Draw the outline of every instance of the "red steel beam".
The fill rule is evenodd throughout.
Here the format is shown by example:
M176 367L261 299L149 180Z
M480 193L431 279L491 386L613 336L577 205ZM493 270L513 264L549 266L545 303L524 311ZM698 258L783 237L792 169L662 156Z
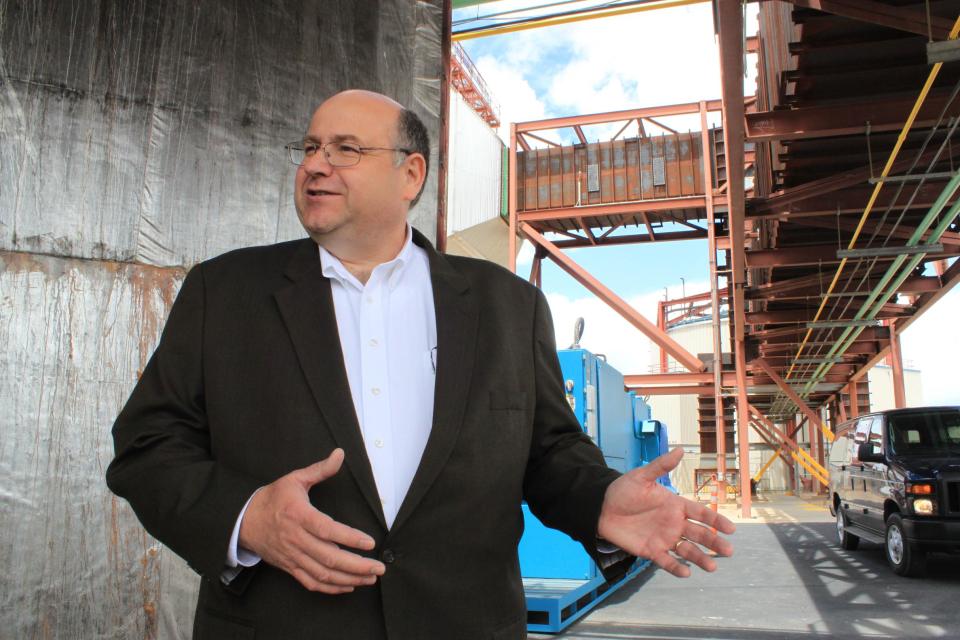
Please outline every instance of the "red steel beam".
M626 386L626 390L633 390L639 395L645 396L658 395L696 395L709 396L714 394L714 386L712 385L684 385L668 386L646 387L634 387Z
M649 212L668 211L680 209L697 209L705 207L705 196L700 196L675 198L581 206L519 212L519 218L521 222L536 222L563 219L591 218Z
M523 137L528 137L537 140L546 144L552 147L558 148L562 146L557 143L534 134L529 132L523 132Z
M699 102L608 112L586 115L556 118L517 123L518 131L533 131L556 128L571 127L622 121L624 120L650 117L680 115L698 113L699 109ZM707 101L708 110L715 111L722 109L722 102L718 100Z
M846 231L855 231L860 230L864 236L868 234L883 237L903 239L910 239L917 229L907 224L880 224L875 221L867 221L861 227L856 220L849 218L838 218L835 214L830 217L826 216L806 217L795 219L789 218L781 221L807 227ZM938 242L946 246L960 247L960 234L948 231L943 233ZM920 242L926 242L934 230L927 230L920 238Z
M664 242L707 238L707 232L684 231L660 234L652 239L645 235L610 236L606 238L596 238L596 243L592 243L585 239L559 240L554 243L561 248L583 248L593 246L636 244L641 244L653 242ZM542 232L554 232L548 228L542 228Z
M865 133L868 121L872 132L900 130L916 101L916 96L897 96L884 99L876 97L852 100L837 104L778 110L745 114L747 139L754 142L804 139ZM950 101L949 92L930 92L914 122L914 127L918 128L933 125L939 118L940 114ZM946 113L947 117L956 116L960 111L960 105L952 103Z
M746 253L747 266L751 268L774 267L813 265L839 263L840 259L836 256L838 249L837 244L828 245L813 245L784 247L773 249L754 250ZM932 260L941 257L951 257L955 254L946 250L941 253L927 253L928 258ZM893 256L870 258L880 261L893 261Z
M785 0L796 6L820 11L870 24L882 26L927 37L929 32L935 40L946 40L953 25L951 20L937 16L930 16L929 24L925 12L906 7L899 7L868 0Z
M758 366L772 379L774 383L798 408L808 419L812 425L821 430L827 429L821 422L819 417L793 389L784 379L780 377L763 358L759 358L753 362ZM833 441L833 433L830 431L828 437Z
M621 315L655 343L663 348L689 371L698 372L705 370L705 365L694 355L689 352L665 332L660 331L656 326L634 309L625 301L587 272L527 223L520 223L521 231L536 244L546 249L548 255L556 264Z

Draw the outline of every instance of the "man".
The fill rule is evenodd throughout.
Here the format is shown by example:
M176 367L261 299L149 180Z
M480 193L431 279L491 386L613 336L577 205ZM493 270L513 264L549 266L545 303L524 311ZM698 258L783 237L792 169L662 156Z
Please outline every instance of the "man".
M171 311L161 342L113 428L117 454L106 475L110 488L128 500L147 529L203 575L194 630L195 638L525 638L526 615L516 549L522 530L522 498L544 522L568 532L614 576L638 554L680 577L690 573L682 559L712 571L716 565L701 547L728 555L732 546L699 522L731 534L731 522L658 486L654 479L679 463L679 449L643 469L621 476L604 465L602 455L580 428L565 401L547 304L538 289L488 262L439 255L405 220L425 181L429 147L422 123L390 98L369 92L347 90L317 108L303 142L287 145L296 164L295 207L310 239L231 252L192 268Z

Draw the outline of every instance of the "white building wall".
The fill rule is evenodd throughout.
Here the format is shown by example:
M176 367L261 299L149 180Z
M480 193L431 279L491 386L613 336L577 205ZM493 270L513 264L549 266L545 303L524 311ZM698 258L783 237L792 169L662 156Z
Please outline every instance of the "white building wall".
M494 131L466 102L456 90L451 90L450 101L447 188L447 233L449 237L501 215L501 203L502 151L504 146Z

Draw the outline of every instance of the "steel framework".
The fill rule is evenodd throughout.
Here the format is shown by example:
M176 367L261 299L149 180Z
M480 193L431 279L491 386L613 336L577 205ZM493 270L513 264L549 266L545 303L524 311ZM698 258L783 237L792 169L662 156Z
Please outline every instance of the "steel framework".
M960 117L960 65L926 64L926 41L957 38L960 3L882 2L871 0L802 0L761 2L759 37L746 40L740 1L719 0L714 4L723 93L720 100L519 123L511 126L509 185L510 256L516 256L516 237L528 237L537 247L530 278L539 284L542 260L550 259L615 309L662 349L660 374L626 376L627 385L646 394L694 394L711 400L712 416L703 416L717 433L718 476L724 478L726 399L735 399L739 467L748 470L748 429L752 428L777 451L772 459L799 464L816 482L825 483L824 455L834 423L870 410L865 375L873 365L887 358L893 370L896 405L906 403L899 335L960 281L960 181L953 144ZM708 240L711 291L663 304L656 323L649 321L562 252L565 248L692 239ZM714 355L710 368L667 334L671 324L697 315L711 317L714 327ZM646 166L643 157L658 155L645 123L656 126L693 151L672 156L678 165ZM672 115L699 113L702 125L699 134L677 134L659 120ZM757 95L743 96L744 51L757 53ZM611 142L588 144L583 126L622 122ZM726 366L719 347L721 304L730 317L732 363ZM570 127L578 142L569 148L552 141L544 131ZM740 473L742 512L750 514L749 473ZM723 127L709 130L706 114L720 110ZM631 154L636 154L639 182L632 182ZM686 372L668 373L670 357ZM806 434L809 452L798 443L797 434ZM605 154L628 159L605 164ZM620 139L635 124L637 137ZM643 181L644 170L654 173L653 183Z

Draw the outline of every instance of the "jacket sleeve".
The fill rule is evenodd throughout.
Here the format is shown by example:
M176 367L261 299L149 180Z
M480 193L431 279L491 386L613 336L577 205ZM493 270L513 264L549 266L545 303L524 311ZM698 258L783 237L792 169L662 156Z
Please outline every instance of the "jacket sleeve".
M535 364L535 402L533 432L530 454L524 481L524 496L533 513L546 525L564 531L581 544L602 569L606 578L610 580L625 572L634 559L619 551L614 562L609 554L602 554L598 552L597 525L606 489L620 474L606 465L601 451L582 429L567 402L563 392L563 381L558 359L550 311L543 293L538 290L535 311L533 344Z
M204 398L204 341L205 291L203 268L200 264L188 273L170 313L159 344L113 427L115 457L107 469L106 478L110 490L127 500L148 532L187 561L194 570L206 577L217 580L224 567L230 537L238 515L248 499L261 483L219 464L212 454L211 439Z

